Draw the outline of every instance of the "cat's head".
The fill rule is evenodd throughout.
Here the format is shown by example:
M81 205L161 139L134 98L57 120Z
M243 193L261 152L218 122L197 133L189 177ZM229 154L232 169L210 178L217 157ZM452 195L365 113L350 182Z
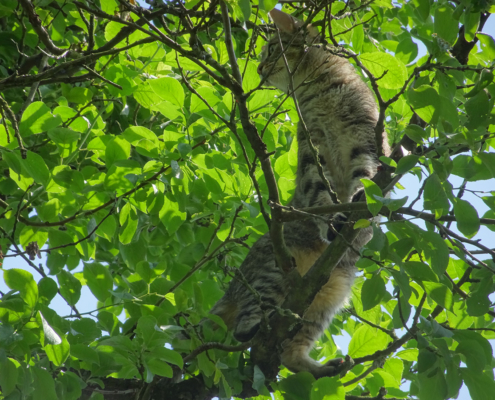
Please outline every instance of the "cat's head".
M278 29L278 33L273 34L266 45L263 48L261 55L261 61L258 68L258 72L262 78L265 77L268 85L276 87L284 92L288 91L290 79L282 54L283 50L291 72L296 71L293 81L296 85L297 76L304 73L303 68L308 65L307 54L308 45L317 43L318 35L317 29L309 25L304 29L301 29L303 22L277 9L273 9L269 14Z

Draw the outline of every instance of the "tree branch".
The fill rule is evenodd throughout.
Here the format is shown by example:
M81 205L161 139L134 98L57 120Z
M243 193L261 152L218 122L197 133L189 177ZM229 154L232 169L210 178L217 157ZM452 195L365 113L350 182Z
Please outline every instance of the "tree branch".
M26 159L27 157L27 151L24 147L20 133L18 125L17 120L13 112L10 108L8 104L0 94L0 108L3 110L3 114L6 114L10 121L14 129L14 132L20 148L21 158ZM7 136L9 135L8 129L6 132ZM4 116L2 115L2 119Z

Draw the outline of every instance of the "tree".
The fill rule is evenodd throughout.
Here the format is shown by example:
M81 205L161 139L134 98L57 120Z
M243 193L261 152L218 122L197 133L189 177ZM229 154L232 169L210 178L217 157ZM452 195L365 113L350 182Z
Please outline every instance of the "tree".
M4 262L3 279L10 290L0 293L0 377L1 399L200 399L240 397L306 399L456 398L462 385L466 385L473 400L490 399L495 391L493 350L488 339L495 339L494 272L495 192L490 192L495 178L494 39L481 31L494 8L493 1L351 1L283 2L283 9L318 27L323 40L340 48L340 55L349 59L373 90L379 107L378 137L385 127L394 151L373 181L366 181L366 201L301 211L286 207L295 185L297 108L290 96L263 87L256 72L259 54L271 27L266 13L277 4L272 0L158 2L144 8L134 0L3 0L0 6L0 110L1 114L0 241ZM283 221L339 211L348 213L350 222L304 279L287 270L293 290L282 309L269 321L270 332L261 332L252 343L238 345L219 319L208 315L252 245L263 233L270 231L277 254L283 258ZM382 220L372 223L374 237L361 252L360 271L349 307L337 317L312 354L321 361L341 355L332 338L346 332L352 337L341 376L314 379L310 374L279 370L278 350L281 341L298 331L297 319L359 230L380 213ZM80 297L85 285L97 301L97 308L84 313L77 310L89 299ZM409 199L399 193L406 174L416 175L420 186L408 188ZM70 316L59 315L52 300L59 294L72 309ZM472 201L480 197L488 210L481 218ZM418 41L426 47L427 54L418 58ZM198 324L205 316L219 325ZM472 185L487 180L484 192ZM43 253L46 257L45 266L36 259ZM177 339L179 330L191 339ZM481 226L489 228L476 238Z

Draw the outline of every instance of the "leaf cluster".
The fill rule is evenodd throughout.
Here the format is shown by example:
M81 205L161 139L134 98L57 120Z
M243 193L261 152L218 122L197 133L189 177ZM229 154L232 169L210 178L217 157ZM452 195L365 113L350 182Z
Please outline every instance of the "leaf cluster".
M354 65L376 95L380 116L377 132L386 131L394 152L383 158L386 182L363 180L367 201L323 210L285 210L294 191L298 144L295 135L299 115L291 98L263 86L257 73L258 57L269 30L268 12L277 4L272 0L154 2L146 8L132 0L57 1L4 0L0 6L0 170L0 245L6 291L0 294L0 397L6 399L118 399L243 397L303 400L378 398L454 399L465 384L474 400L488 399L495 390L492 341L495 337L493 231L495 227L495 124L494 39L482 30L494 7L490 2L403 1L283 3L283 8L320 28L322 39L337 46ZM275 378L252 362L249 350L237 344L221 319L207 312L223 294L253 243L269 231L278 261L284 260L283 221L340 211L350 212L350 231L372 225L373 238L362 250L358 267L362 272L354 285L350 308L338 315L310 355L321 362L343 355L332 337L346 334L352 336L347 353L355 362L341 377L314 378L308 373L292 374L283 367ZM409 199L400 194L404 175L417 176L419 187L408 188ZM71 311L64 316L54 304L61 297ZM79 312L89 295L96 308ZM426 46L427 54L418 58L418 42ZM344 250L351 246L344 230L341 245ZM478 197L488 210L480 216ZM312 291L317 291L322 283L313 278ZM411 153L404 156L397 150L404 145Z

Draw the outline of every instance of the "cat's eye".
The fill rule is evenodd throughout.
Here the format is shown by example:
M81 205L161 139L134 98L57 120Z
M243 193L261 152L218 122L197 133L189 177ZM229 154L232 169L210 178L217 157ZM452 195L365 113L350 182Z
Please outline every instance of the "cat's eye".
M268 50L268 54L272 54L275 50L277 45L275 43L271 43L273 44L270 44Z

